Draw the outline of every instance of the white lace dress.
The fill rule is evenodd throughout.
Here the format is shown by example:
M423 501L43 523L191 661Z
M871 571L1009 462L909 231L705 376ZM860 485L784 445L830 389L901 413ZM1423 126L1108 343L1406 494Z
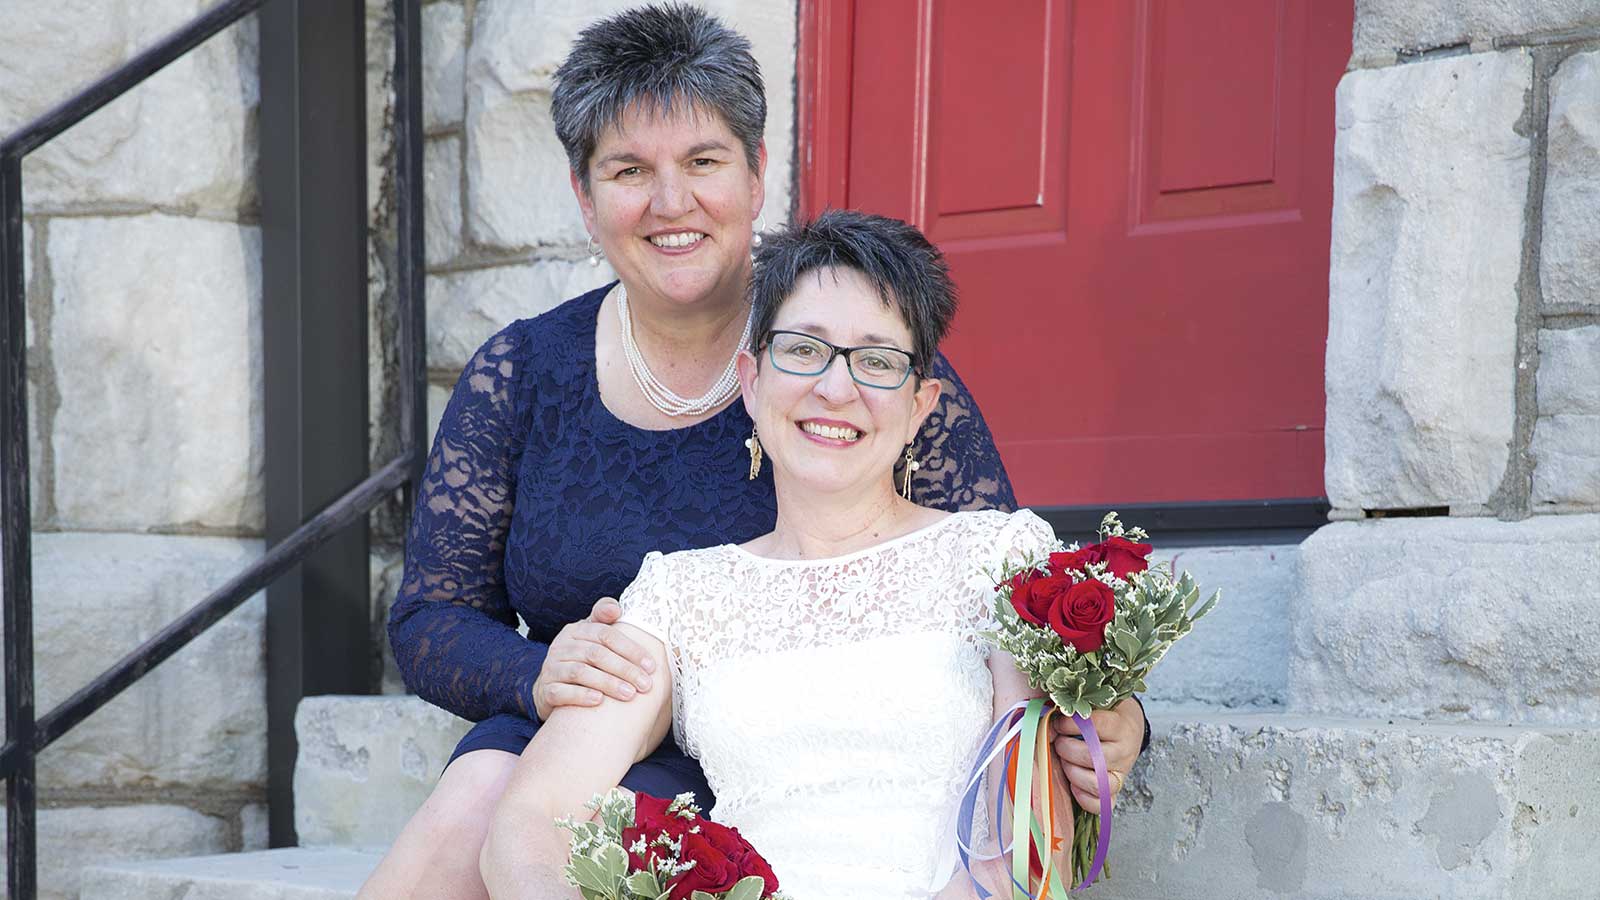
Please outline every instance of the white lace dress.
M987 575L1006 557L1046 553L1054 538L1049 525L1025 510L963 512L865 551L824 560L788 561L758 557L734 545L647 556L638 576L622 597L626 621L662 639L674 670L674 727L685 751L699 759L718 800L712 817L738 828L773 865L785 893L797 900L854 900L926 897L944 883L953 863L950 845L957 797L994 712L986 649L976 633L992 625L993 583Z

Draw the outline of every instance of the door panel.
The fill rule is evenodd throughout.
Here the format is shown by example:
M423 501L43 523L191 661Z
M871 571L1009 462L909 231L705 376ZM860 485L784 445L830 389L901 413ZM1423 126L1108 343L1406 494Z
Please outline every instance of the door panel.
M802 186L809 206L844 205L912 220L945 250L962 294L962 309L945 347L985 411L1023 503L1045 506L1321 496L1323 384L1333 132L1333 92L1350 50L1351 0L1278 0L1087 2L1036 0L983 4L950 0L874 0L833 6L835 28L849 28L848 82L827 95L849 104L849 134L814 152L841 161L842 186Z

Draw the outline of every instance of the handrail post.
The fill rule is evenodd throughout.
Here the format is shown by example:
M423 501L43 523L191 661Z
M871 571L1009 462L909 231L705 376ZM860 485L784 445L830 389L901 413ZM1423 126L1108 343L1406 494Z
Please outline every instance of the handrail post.
M368 320L364 6L361 0L273 0L260 12L260 188L263 237L263 342L266 460L266 539L272 545L366 476L368 470L367 343ZM373 692L367 517L363 517L270 586L267 593L269 843L278 847L296 843L292 783L297 746L293 725L296 707L303 696Z
M32 746L35 727L32 578L26 352L26 309L21 181L21 155L0 149L0 512L0 595L3 599L3 645L5 676L5 720L7 741L23 747ZM7 897L32 900L36 893L36 768L33 753L25 752L7 780Z
M422 33L420 0L394 0L395 32L395 129L396 153L398 330L400 364L399 397L402 443L414 459L403 508L409 517L428 451L429 425L427 408L424 189L424 123L422 107Z

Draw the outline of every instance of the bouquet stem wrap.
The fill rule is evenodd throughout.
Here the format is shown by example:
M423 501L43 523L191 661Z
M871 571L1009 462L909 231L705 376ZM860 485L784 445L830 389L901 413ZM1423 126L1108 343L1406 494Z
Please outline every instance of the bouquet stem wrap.
M957 826L957 853L979 896L985 900L993 895L971 872L971 859L991 860L1010 852L1012 900L1064 900L1067 893L1063 882L1071 879L1075 849L1084 836L1075 836L1073 848L1062 848L1057 832L1058 816L1057 797L1065 797L1065 807L1072 810L1077 828L1095 832L1095 852L1074 892L1085 889L1100 876L1110 846L1112 799L1108 769L1095 727L1089 717L1073 714L1094 764L1102 806L1100 817L1078 810L1053 760L1050 718L1061 713L1049 700L1041 698L1017 704L999 719L987 736L963 794ZM997 849L995 854L979 855L972 849L972 826L982 774L1002 751L1005 755L1005 777L997 788L991 817ZM1009 802L1011 811L1010 843L1002 835L1003 810ZM1037 875L1033 872L1035 859L1039 862Z

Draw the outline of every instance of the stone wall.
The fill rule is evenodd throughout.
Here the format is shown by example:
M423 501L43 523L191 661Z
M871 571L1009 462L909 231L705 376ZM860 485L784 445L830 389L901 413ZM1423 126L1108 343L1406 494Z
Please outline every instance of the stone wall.
M220 35L27 158L24 165L37 701L41 713L56 705L261 554L263 453L260 342L260 245L256 193L257 39L253 18ZM43 898L77 897L78 868L91 861L264 847L265 709L262 599L257 597L51 746L39 758L39 880ZM77 0L15 0L0 5L0 133L10 133L212 5L208 0L110 4Z
M1336 521L1302 545L1302 593L1291 654L1290 707L1300 711L1600 726L1600 701L1592 678L1600 653L1585 623L1600 582L1600 2L1509 4L1485 0L1445 3L1358 1L1353 67L1339 85L1327 378L1327 488Z

